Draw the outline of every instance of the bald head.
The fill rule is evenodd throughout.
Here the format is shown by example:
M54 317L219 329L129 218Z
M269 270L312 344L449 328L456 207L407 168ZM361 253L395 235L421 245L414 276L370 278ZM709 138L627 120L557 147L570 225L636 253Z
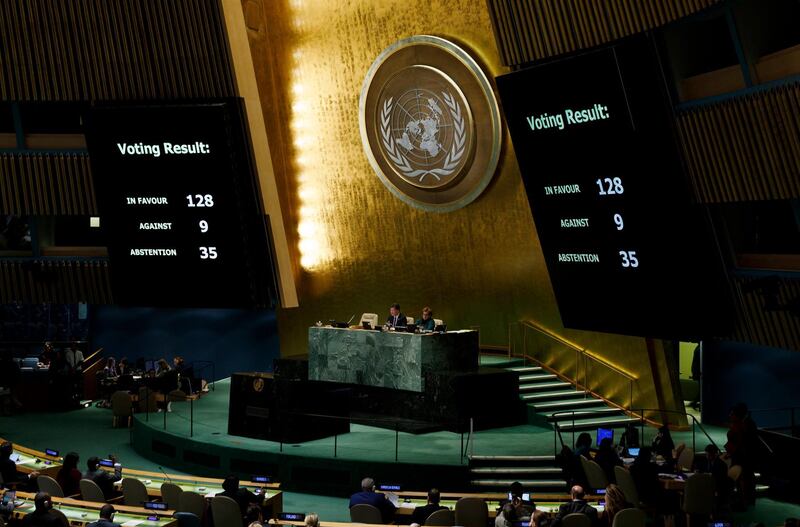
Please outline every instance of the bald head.
M571 496L573 500L578 499L583 499L585 496L585 492L582 486L578 485L576 485L572 487L571 492Z
M368 492L373 491L375 486L375 482L373 478L369 477L367 477L362 480L361 485L362 491Z

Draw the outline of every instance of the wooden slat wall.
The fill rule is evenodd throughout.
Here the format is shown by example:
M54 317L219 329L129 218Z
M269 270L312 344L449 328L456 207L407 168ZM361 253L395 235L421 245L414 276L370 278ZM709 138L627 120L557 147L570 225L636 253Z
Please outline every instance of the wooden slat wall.
M0 260L0 303L22 302L33 303L61 303L84 302L96 304L112 303L108 263L104 261L87 261L69 260L51 261L47 260L37 261L24 261Z
M689 172L702 201L709 203L800 198L800 83L793 83L704 106L699 106L680 112L677 119L683 152Z
M0 5L0 100L47 101L222 97L236 95L222 16L217 0L1 0Z
M97 215L97 209L88 154L0 154L0 213L7 214L30 215Z
M800 280L793 280L786 278L772 277L766 282L762 279L747 277L737 277L733 282L738 298L736 319L736 331L732 338L734 340L787 349L800 350ZM766 309L768 297L772 299L777 309Z
M717 4L720 0L487 0L502 61L507 65L518 65L548 57L594 46L657 27Z

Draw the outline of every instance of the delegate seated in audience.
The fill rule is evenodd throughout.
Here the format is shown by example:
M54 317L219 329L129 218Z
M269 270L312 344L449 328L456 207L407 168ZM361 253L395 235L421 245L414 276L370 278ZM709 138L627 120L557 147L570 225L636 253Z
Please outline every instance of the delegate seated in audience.
M263 515L261 509L258 505L251 505L253 504L247 506L246 512L244 516L245 520L244 524L250 527L259 527L263 525Z
M665 499L664 492L659 480L659 467L651 461L652 455L652 450L648 447L642 447L638 455L629 470L639 496L640 501L646 504L662 510Z
M599 525L606 527L612 527L614 518L618 512L622 510L634 508L632 504L630 504L621 488L614 484L610 484L606 489L605 498L605 507Z
M695 470L699 472L710 473L714 479L718 505L724 505L730 500L734 485L733 480L728 477L728 466L720 457L719 449L714 444L710 444L705 447L706 458L698 456L695 461Z
M634 448L640 448L639 433L637 427L635 423L628 423L625 432L621 435L619 446L625 449Z
M56 479L63 491L65 496L70 496L80 494L80 482L82 475L78 468L79 456L76 452L69 452L64 458L62 467L57 474Z
M668 470L671 470L674 465L674 453L675 445L668 427L665 425L660 427L657 434L652 443L652 451L658 456L662 456L666 463Z
M361 504L367 504L377 507L381 512L383 523L388 524L392 521L397 508L388 500L384 494L375 492L375 482L373 478L367 477L362 480L361 485L362 490L352 495L350 499L349 506L351 509L354 505Z
M313 512L306 515L304 522L306 527L319 527L319 522L320 522L318 514Z
M587 459L591 459L591 454L592 438L590 434L586 432L582 432L578 437L575 443L574 456L582 456Z
M0 444L0 475L5 486L15 484L17 488L21 490L28 489L35 489L35 480L39 473L35 471L28 474L17 471L16 463L11 458L13 451L13 443L6 441Z
M433 331L435 328L435 321L433 317L433 313L431 309L427 306L422 309L422 317L416 321L416 325L420 330Z
M120 480L121 476L115 474L101 469L99 463L100 459L94 455L87 460L87 470L83 475L83 479L87 479L92 481L97 484L102 491L107 501L112 498L114 494L114 483Z
M528 520L535 509L535 505L532 501L524 500L524 491L523 486L520 482L516 481L511 484L509 489L509 493L511 496L511 504L514 506L517 520L522 521Z
M496 516L495 521L495 527L512 527L513 525L518 519L515 508L512 502L507 502L502 508L501 512Z
M561 505L558 512L552 522L552 527L559 527L564 517L573 513L579 513L588 516L593 526L597 524L598 518L597 510L593 507L589 505L585 499L585 494L584 489L577 485L572 487L570 494L572 500Z
M99 519L96 521L91 523L86 527L121 527L118 523L112 522L116 511L112 504L106 504L101 507L99 514Z
M432 488L428 493L427 501L426 505L415 508L412 514L412 522L421 525L425 525L425 521L430 515L439 510L448 508L440 505L440 493L438 489Z
M65 517L53 512L52 498L49 494L42 492L38 492L34 497L35 510L22 518L21 525L25 527L69 527Z
M260 501L256 495L247 489L239 487L239 478L233 475L229 475L225 479L222 486L223 488L223 492L217 495L225 496L234 500L239 506L242 517L245 517L247 511L250 505L259 505Z
M113 379L118 377L118 371L114 357L107 357L106 364L103 370L103 374L104 378L109 379Z
M608 482L616 482L614 468L617 466L624 466L616 451L613 445L611 438L605 437L607 438L602 439L598 450L595 456L594 460L601 468L604 472Z
M529 527L550 527L550 516L543 511L539 510L534 510L530 520Z

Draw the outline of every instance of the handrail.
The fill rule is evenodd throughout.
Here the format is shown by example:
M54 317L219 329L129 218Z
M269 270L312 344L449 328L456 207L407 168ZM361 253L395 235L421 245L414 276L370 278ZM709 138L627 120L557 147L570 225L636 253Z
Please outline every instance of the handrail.
M88 362L103 351L104 349L105 348L101 347L84 359L84 363Z
M624 376L629 380L638 380L638 376L632 373L628 372L606 360L588 349L570 341L558 334L531 321L520 321L519 324L537 331L552 339L557 341L593 360Z

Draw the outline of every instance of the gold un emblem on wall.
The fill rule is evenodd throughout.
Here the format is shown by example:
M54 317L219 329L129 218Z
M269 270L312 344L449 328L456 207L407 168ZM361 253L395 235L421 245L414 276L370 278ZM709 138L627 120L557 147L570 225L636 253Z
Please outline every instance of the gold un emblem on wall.
M480 67L468 53L450 41L434 36L420 35L401 40L388 47L374 61L367 74L360 97L359 113L362 142L369 161L379 178L392 193L408 204L429 211L448 212L465 206L478 197L492 179L498 162L501 142L501 124L498 107L492 86Z

